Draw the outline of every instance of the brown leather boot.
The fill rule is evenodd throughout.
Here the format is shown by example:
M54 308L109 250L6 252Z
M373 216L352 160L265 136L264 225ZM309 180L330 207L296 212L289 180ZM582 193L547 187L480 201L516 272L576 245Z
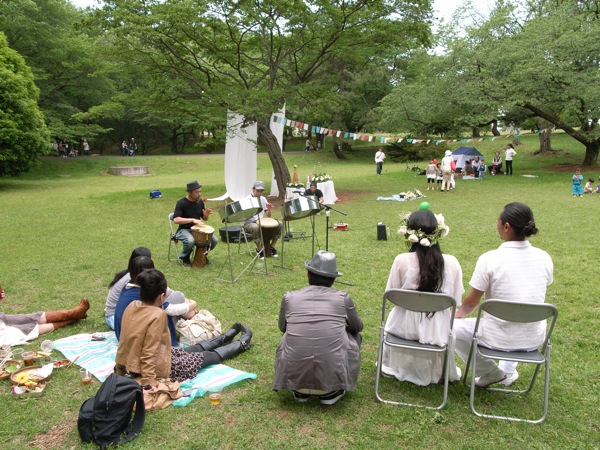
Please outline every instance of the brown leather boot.
M51 324L53 325L54 329L55 330L74 323L78 321L75 318L74 320L70 320L57 322L52 322Z
M45 312L46 318L46 323L55 323L60 322L73 321L86 318L87 314L86 313L90 306L89 301L85 298L83 298L77 307L71 310L65 310L49 311Z

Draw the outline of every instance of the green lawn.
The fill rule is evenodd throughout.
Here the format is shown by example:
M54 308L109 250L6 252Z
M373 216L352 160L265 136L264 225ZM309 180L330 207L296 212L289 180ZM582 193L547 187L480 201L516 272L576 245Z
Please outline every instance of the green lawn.
M86 320L48 335L53 339L80 332L106 331L103 309L108 284L115 272L124 268L132 248L142 245L151 248L156 266L166 274L170 286L181 291L217 316L225 327L237 321L248 324L254 332L253 349L228 362L233 367L258 374L258 379L225 389L222 407L211 407L206 399L197 399L188 406L149 413L142 434L126 448L459 448L599 448L600 440L598 427L600 326L597 279L598 237L596 230L600 209L600 194L579 199L571 198L570 169L583 159L583 148L565 135L556 134L553 145L562 151L553 156L534 156L536 136L525 136L514 162L515 176L486 177L484 181L458 181L456 192L426 192L426 178L405 170L406 164L385 163L382 176L376 176L372 152L365 150L352 153L348 161L336 161L328 143L323 153L285 155L290 169L297 164L301 181L311 172L329 172L334 178L336 191L342 201L335 206L347 216L331 212L331 222L348 222L349 232L329 231L329 249L336 253L346 287L365 323L361 370L357 389L333 407L295 404L289 393L271 391L275 351L280 335L276 323L282 294L307 284L303 261L311 257L311 241L295 240L285 245L285 269L278 260L269 261L268 275L249 271L234 285L216 279L227 257L227 247L222 242L212 254L212 264L201 270L187 270L167 261L168 235L167 217L189 181L198 178L208 199L224 193L223 156L158 156L129 158L101 157L44 160L33 172L18 178L0 178L0 281L8 297L0 307L5 313L21 313L74 306L85 295L93 304ZM517 200L532 206L540 233L531 242L549 252L555 263L555 281L548 291L548 301L560 308L553 344L549 418L543 425L532 425L480 419L470 413L468 389L458 382L451 385L447 407L441 412L379 404L373 395L382 292L395 254L406 251L403 243L395 238L399 212L416 210L419 202L376 202L376 197L421 188L435 213L442 212L452 232L442 243L443 252L455 255L462 265L466 289L478 256L500 244L494 223L504 204ZM6 449L20 449L60 424L65 431L54 430L48 449L81 447L74 423L81 403L95 393L100 383L82 386L77 369L56 371L42 399L15 400L9 398L9 381L0 382L3 412L0 418L0 445ZM518 398L483 393L484 409L494 406L507 413L535 414L541 397L541 382L530 397ZM439 386L423 388L385 380L384 388L393 394L433 401L443 392ZM131 178L106 175L109 166L124 165L148 165L150 176ZM501 139L476 145L488 159L508 141ZM317 248L325 249L325 214L316 217ZM258 178L269 180L271 171L268 156L259 154ZM376 223L385 222L394 233L390 241L377 241ZM234 270L240 271L250 259L232 247ZM292 221L293 230L309 231L309 220ZM582 171L586 179L600 177L600 169ZM149 200L149 190L160 189L164 198ZM218 214L208 222L218 229ZM42 338L28 346L38 348ZM221 204L209 203L216 210Z

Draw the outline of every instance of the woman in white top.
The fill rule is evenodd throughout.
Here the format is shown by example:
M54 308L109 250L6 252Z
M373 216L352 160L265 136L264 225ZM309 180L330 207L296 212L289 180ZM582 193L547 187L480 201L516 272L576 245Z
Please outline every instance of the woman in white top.
M441 214L436 216L430 210L420 210L411 214L405 225L400 227L399 233L404 235L409 251L396 257L391 269L386 289L396 288L429 292L439 292L452 296L460 306L463 291L461 267L456 258L450 255L443 255L439 245L438 240L449 232ZM405 339L417 340L422 343L438 345L447 345L451 311L447 310L435 313L418 313L396 306L391 311L385 326L385 331ZM395 376L398 380L407 381L422 386L439 382L443 372L443 355L438 353L426 354L405 349L391 348L385 346L383 355L382 368L384 374ZM459 380L460 375L452 358L449 374L449 381ZM455 346L450 342L451 351Z
M531 245L526 239L538 233L532 211L526 204L514 202L505 206L497 220L497 230L500 237L505 242L497 249L483 254L478 260L470 283L471 289L455 317L461 318L476 310L483 295L487 299L493 299L534 303L545 303L546 289L553 281L553 263L548 253ZM537 349L544 339L546 327L545 321L528 324L518 324L499 320L492 316L484 315L480 324L479 337L482 343L488 347L508 351L523 350L527 351ZM476 386L484 388L496 382L508 387L520 377L516 369L517 363L501 361L500 365L496 365L495 361L479 357L477 361ZM456 352L466 362L468 358L476 318L455 320Z

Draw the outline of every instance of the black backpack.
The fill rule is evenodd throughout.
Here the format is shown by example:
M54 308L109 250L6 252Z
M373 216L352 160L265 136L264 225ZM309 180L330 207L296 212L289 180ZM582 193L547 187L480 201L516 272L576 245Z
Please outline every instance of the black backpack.
M95 396L85 401L81 406L78 419L78 431L83 442L93 442L103 449L112 444L116 445L131 441L141 432L145 418L145 408L142 387L133 379L115 374L111 374L102 385ZM135 404L135 414L132 422L131 421L134 406Z

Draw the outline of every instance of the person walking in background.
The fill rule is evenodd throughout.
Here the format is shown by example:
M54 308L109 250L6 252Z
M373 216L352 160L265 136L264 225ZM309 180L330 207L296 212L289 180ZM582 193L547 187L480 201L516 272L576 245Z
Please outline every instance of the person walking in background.
M450 150L446 150L445 155L441 162L441 167L443 176L442 183L441 192L444 192L445 190L449 191L451 187L452 165L453 162L452 153Z
M505 147L505 156L506 170L505 174L508 175L510 174L512 177L513 171L513 158L517 153L514 149L513 145L508 143Z
M128 145L126 141L127 140L123 140L121 144L121 152L122 156L127 156L128 154Z
M85 156L90 156L90 146L87 140L85 138L82 144L83 152Z
M379 147L379 148L375 155L376 169L377 174L380 175L382 171L382 169L383 163L386 157L382 147Z
M578 166L575 173L572 177L572 187L573 197L582 197L582 186L583 174L581 174L581 170Z
M129 146L129 156L135 156L136 153L138 148L134 138L131 138L131 140Z

